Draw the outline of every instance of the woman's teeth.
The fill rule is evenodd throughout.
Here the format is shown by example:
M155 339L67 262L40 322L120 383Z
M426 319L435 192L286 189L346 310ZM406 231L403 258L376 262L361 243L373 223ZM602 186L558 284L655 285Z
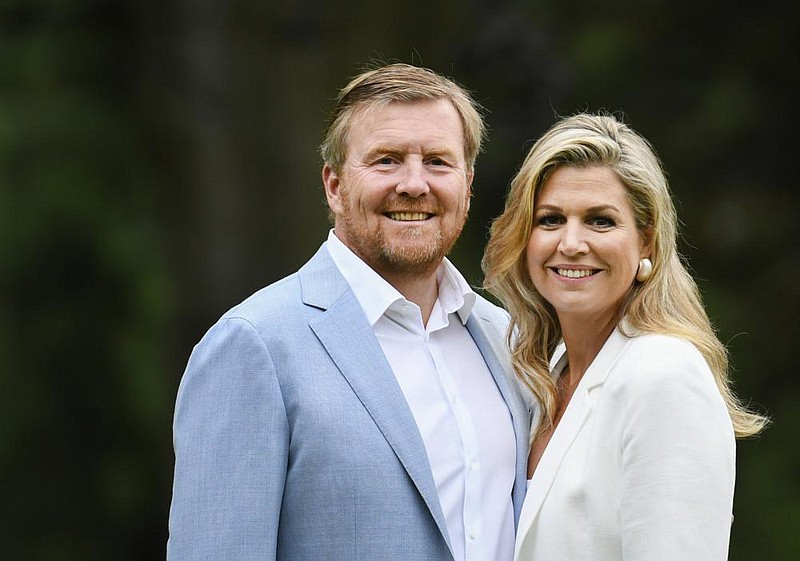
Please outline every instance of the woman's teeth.
M590 276L595 273L592 270L588 269L575 270L558 268L557 273L561 276L572 278L581 278L585 277Z

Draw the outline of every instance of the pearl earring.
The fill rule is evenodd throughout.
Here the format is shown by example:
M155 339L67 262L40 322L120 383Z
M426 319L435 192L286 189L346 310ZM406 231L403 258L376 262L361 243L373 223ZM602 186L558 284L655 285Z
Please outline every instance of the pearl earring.
M639 282L644 282L649 279L652 273L653 266L651 261L647 258L642 258L639 262L636 278Z

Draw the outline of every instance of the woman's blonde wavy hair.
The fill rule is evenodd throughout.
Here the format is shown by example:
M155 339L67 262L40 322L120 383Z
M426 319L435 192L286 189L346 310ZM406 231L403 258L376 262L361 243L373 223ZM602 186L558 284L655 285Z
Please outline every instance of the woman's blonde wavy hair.
M701 301L699 291L677 250L678 220L662 165L649 142L613 115L582 113L558 120L532 147L511 184L504 211L492 224L490 237L482 263L485 276L484 287L499 299L512 316L508 337L513 363L518 376L542 405L540 432L553 425L557 406L556 386L549 373L549 359L562 336L555 311L534 287L527 268L526 249L533 226L534 209L542 186L555 169L561 166L604 166L614 171L625 185L638 228L651 241L653 272L646 282L634 281L620 313L634 331L672 335L692 342L707 361L729 412L736 436L740 438L757 435L766 425L769 419L747 409L730 388L727 351L716 335Z

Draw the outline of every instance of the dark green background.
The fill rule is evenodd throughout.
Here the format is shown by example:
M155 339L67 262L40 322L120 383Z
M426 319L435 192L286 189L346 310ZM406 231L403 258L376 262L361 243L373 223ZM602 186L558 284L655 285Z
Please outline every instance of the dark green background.
M171 417L177 385L192 346L220 314L252 292L296 269L314 252L328 231L316 149L335 91L372 59L425 64L464 83L488 109L489 141L478 162L471 219L452 257L473 284L481 281L479 263L491 218L499 214L507 184L530 144L559 115L602 109L623 112L627 121L654 143L668 170L684 226L682 248L696 274L710 314L731 352L737 391L774 417L774 425L758 440L740 442L731 560L796 560L800 554L800 461L795 449L800 437L796 356L800 262L797 178L798 130L798 2L666 1L598 2L463 0L394 2L221 0L181 1L3 0L0 4L0 484L0 540L5 560L147 560L164 558L172 470Z

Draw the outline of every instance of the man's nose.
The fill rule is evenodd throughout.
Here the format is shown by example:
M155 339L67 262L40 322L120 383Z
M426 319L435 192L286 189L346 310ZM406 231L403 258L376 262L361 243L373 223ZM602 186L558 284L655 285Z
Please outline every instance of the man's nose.
M396 188L397 193L406 195L415 198L427 194L430 190L426 171L422 162L409 161L404 164L401 176Z

